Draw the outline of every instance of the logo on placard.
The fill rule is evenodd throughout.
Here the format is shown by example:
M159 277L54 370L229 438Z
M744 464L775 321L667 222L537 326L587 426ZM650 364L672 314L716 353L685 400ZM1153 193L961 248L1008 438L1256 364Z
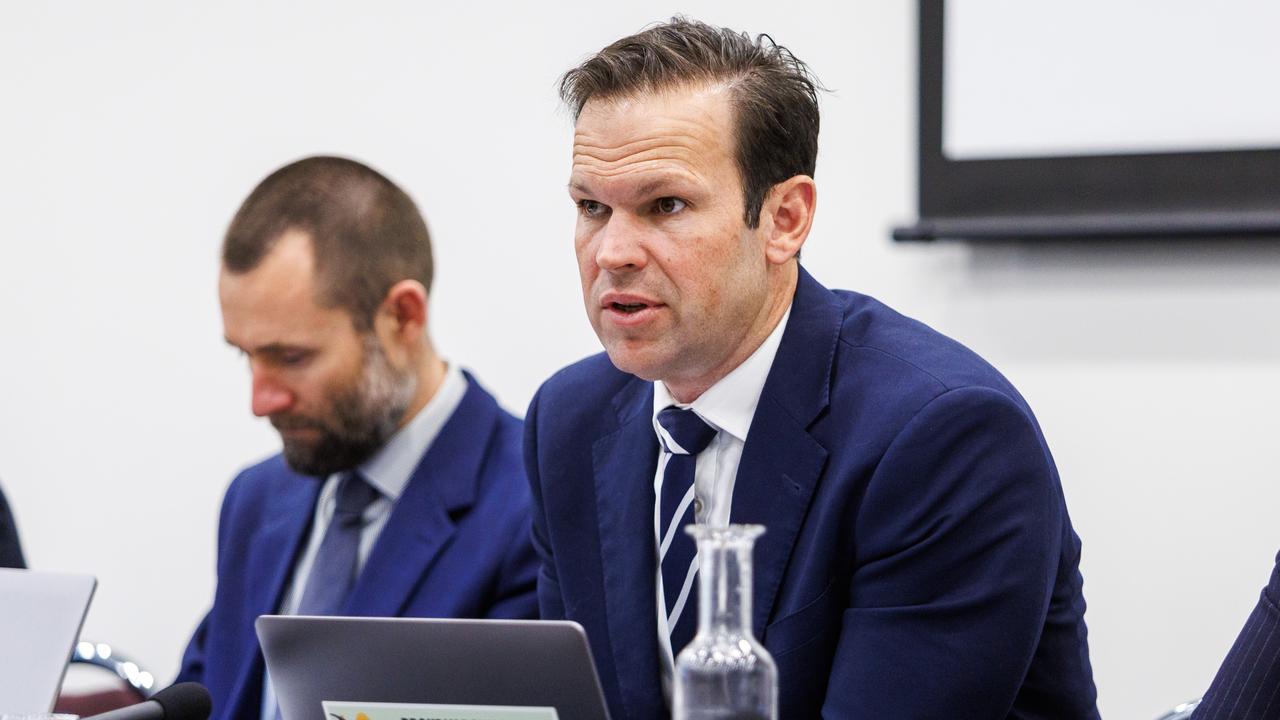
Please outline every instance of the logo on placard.
M348 720L344 716L337 713L329 713L329 717L335 720ZM356 715L354 720L370 720L368 716L362 712L358 712Z

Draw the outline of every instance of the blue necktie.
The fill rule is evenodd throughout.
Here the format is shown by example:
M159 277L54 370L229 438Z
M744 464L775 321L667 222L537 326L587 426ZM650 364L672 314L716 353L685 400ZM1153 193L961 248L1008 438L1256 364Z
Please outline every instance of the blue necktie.
M695 522L694 497L694 480L697 455L708 446L717 433L716 429L708 425L691 410L669 406L658 413L658 422L674 442L674 446L663 440L663 448L667 458L658 503L659 529L659 555L665 607L660 609L667 615L673 658L692 639L696 626L697 588L696 543L682 528Z
M356 579L358 563L358 552L364 511L380 494L357 471L352 470L343 477L338 488L334 513L313 562L297 611L298 615L334 615L340 612Z

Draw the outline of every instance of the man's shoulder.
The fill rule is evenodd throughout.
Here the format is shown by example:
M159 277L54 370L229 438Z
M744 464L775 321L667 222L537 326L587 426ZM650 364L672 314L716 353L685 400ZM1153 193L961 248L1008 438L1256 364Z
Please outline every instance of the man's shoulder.
M449 419L453 421L461 417L492 417L499 432L507 433L514 432L518 435L523 421L500 404L494 394L488 390L473 372L464 368L462 374L465 381L465 391Z
M276 453L242 468L233 479L223 504L236 504L255 503L281 487L309 479L298 474L289 467L281 453Z
M987 361L968 347L920 321L905 315L870 296L847 290L833 290L843 309L838 338L837 363L854 370L894 376L898 381L936 394L964 387L986 387L1020 399L1010 382Z
M507 480L516 480L520 486L524 485L521 451L523 420L506 410L471 372L464 371L468 386L467 392L450 421L467 414L469 418L464 426L473 431L469 433L470 440L478 443L484 449L486 456L484 467L487 472L501 476ZM488 424L482 426L477 424L479 420Z
M595 423L602 414L616 415L626 411L617 405L621 398L642 399L639 391L650 383L614 367L606 353L601 352L565 367L546 380L539 389L530 412L545 420L554 418L553 427L570 429L578 427L581 422Z
M288 477L296 477L297 473L290 468L285 461L282 453L278 452L265 458L255 462L245 467L237 474L235 482L254 484L267 482Z
M313 498L321 483L317 479L298 474L290 468L281 454L277 453L243 468L234 476L224 495L220 509L219 532L220 542L239 542L236 538L245 539L246 533L269 520L283 507L302 498Z
M633 383L646 382L615 367L606 353L602 352L569 365L557 372L544 382L539 391L539 397L543 403L567 400L583 403L593 403L602 400L609 402L625 387Z

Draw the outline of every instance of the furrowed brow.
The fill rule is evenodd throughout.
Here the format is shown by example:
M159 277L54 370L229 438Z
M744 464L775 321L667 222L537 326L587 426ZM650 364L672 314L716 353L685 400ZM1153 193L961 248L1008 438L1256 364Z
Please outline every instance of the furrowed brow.
M663 177L647 181L636 188L635 192L637 196L644 198L656 194L672 185L672 179Z

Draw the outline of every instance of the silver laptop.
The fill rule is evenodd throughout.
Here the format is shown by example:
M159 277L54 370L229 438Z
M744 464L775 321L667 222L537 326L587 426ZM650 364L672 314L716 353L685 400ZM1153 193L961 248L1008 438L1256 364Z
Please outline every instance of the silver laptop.
M559 720L609 720L604 699L584 631L576 622L549 621L261 616L255 624L284 720L326 720L323 701L490 706L555 707Z
M0 568L0 637L3 650L0 654L0 713L19 714L46 713L52 710L96 586L94 576L42 572Z

